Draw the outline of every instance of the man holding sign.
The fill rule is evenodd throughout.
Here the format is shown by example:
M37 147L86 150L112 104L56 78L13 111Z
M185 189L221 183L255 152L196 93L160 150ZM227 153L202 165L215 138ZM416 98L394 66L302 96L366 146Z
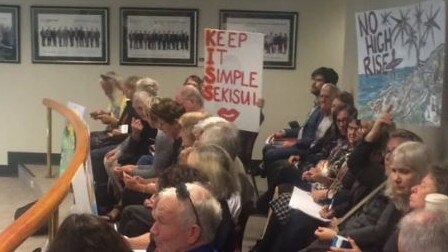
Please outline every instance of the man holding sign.
M260 113L260 109L257 105L257 100L261 98L262 86L263 52L263 41L264 35L260 33L254 33L209 29L205 29L205 67L203 97L206 101L205 106L207 111L216 114L233 123L241 130L256 132L259 130Z

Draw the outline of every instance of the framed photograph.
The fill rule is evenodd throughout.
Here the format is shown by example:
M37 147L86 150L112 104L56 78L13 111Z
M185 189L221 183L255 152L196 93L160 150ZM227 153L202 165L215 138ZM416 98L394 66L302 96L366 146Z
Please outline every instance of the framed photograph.
M19 23L20 6L0 5L0 63L20 63L20 41L19 37L20 33L20 21Z
M109 55L108 8L68 7L54 7L32 6L31 11L32 52L32 59L33 63L58 63L91 64L109 64Z
M264 68L283 69L295 69L296 65L296 52L297 36L298 16L298 12L278 12L256 11L222 10L220 10L220 18L219 23L220 29L242 31L263 33L265 35L264 44Z
M120 8L120 36L121 40L120 47L120 63L128 65L152 65L175 66L197 66L197 41L198 19L198 9L169 9L137 8Z

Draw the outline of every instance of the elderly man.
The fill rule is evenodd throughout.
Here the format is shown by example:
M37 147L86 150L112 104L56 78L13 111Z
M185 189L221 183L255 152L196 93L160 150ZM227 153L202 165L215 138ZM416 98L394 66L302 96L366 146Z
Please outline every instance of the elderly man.
M417 211L414 211L404 217L400 224L400 229L398 246L399 252L418 252L422 251L431 252L444 252L448 251L448 243L447 239L448 235L448 213L445 211L438 211L421 210Z
M216 199L214 199L210 192L200 185L186 183L188 184L181 184L175 188L168 188L159 193L158 198L152 213L155 221L150 231L155 241L157 247L156 251L161 252L211 252L215 251L212 244L221 219L221 210L220 205Z
M335 98L339 91L335 85L327 83L321 88L319 98L319 108L314 110L313 111L304 125L299 132L297 138L283 143L282 147L264 148L264 155L263 159L265 166L269 166L269 164L277 160L286 159L292 155L296 155L309 148L312 143L323 136L332 123L331 108L333 99ZM268 169L270 168L266 167L264 168Z

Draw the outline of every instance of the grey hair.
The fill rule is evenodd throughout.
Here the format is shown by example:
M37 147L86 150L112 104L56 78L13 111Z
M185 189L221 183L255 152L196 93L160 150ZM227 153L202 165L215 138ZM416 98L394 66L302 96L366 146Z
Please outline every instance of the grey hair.
M197 164L192 165L195 167L206 175L210 182L210 188L215 197L220 200L227 200L233 194L240 191L240 186L236 168L233 161L225 149L220 146L212 144L205 145L201 145L195 148L189 155L196 155L197 159Z
M203 132L204 130L207 126L221 122L227 122L224 118L217 116L212 116L200 121L194 126L193 130L193 134L196 136L200 136Z
M428 148L424 143L418 142L409 141L399 145L392 154L391 161L392 166L398 166L404 167L402 166L408 167L418 175L419 181L427 174L429 165L431 164L431 156L430 152Z
M219 203L205 187L197 183L186 183L187 190L189 191L190 197L196 210L199 220L201 228L201 236L200 241L205 244L209 244L213 242L220 223L222 219L222 210ZM196 224L196 217L193 209L188 200L177 200L180 204L178 217L179 225L186 227ZM177 198L176 188L171 187L163 190L158 194L159 200L164 197L172 197Z
M145 91L138 91L134 93L133 98L133 102L141 101L145 106L147 111L149 111L152 105L153 104L159 100L159 98L154 96L149 93Z
M190 100L201 107L205 106L204 105L204 100L202 95L200 91L196 88L190 85L186 85L188 86L182 86L182 87L179 94L182 98Z
M424 144L420 142L407 141L401 144L393 151L391 159L391 166L403 167L407 167L416 174L416 178L414 182L417 184L428 173L428 169L432 159L428 147ZM398 197L394 192L391 180L389 175L388 183L385 194L392 199L398 209L406 211L409 210L409 195L402 197Z
M238 156L240 149L239 131L234 124L226 121L224 122L220 122L209 125L204 128L201 136L199 139L199 144L214 144L220 146L225 149L230 156L234 160Z
M147 77L140 79L136 84L136 90L139 91L144 91L153 96L157 96L158 94L159 86L158 82L148 77Z
M123 86L135 89L137 88L137 82L142 79L142 77L134 75L130 76L124 81Z
M321 91L324 88L329 88L331 96L332 100L333 99L338 95L340 91L338 87L335 85L331 83L326 83L322 86Z
M447 240L448 234L448 213L445 211L433 211L423 209L419 210L416 210L406 215L401 221L399 225L400 230L399 235L399 250L406 252L419 252L423 251L430 252L444 252L448 251L448 244Z

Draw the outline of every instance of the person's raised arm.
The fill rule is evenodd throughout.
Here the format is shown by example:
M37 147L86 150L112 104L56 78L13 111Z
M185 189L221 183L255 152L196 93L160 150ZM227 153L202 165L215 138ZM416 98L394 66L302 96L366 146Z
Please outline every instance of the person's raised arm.
M372 128L369 133L365 136L364 140L369 143L373 143L374 142L380 137L382 132L385 127L391 124L393 120L392 113L392 106L390 106L387 110L379 114Z

